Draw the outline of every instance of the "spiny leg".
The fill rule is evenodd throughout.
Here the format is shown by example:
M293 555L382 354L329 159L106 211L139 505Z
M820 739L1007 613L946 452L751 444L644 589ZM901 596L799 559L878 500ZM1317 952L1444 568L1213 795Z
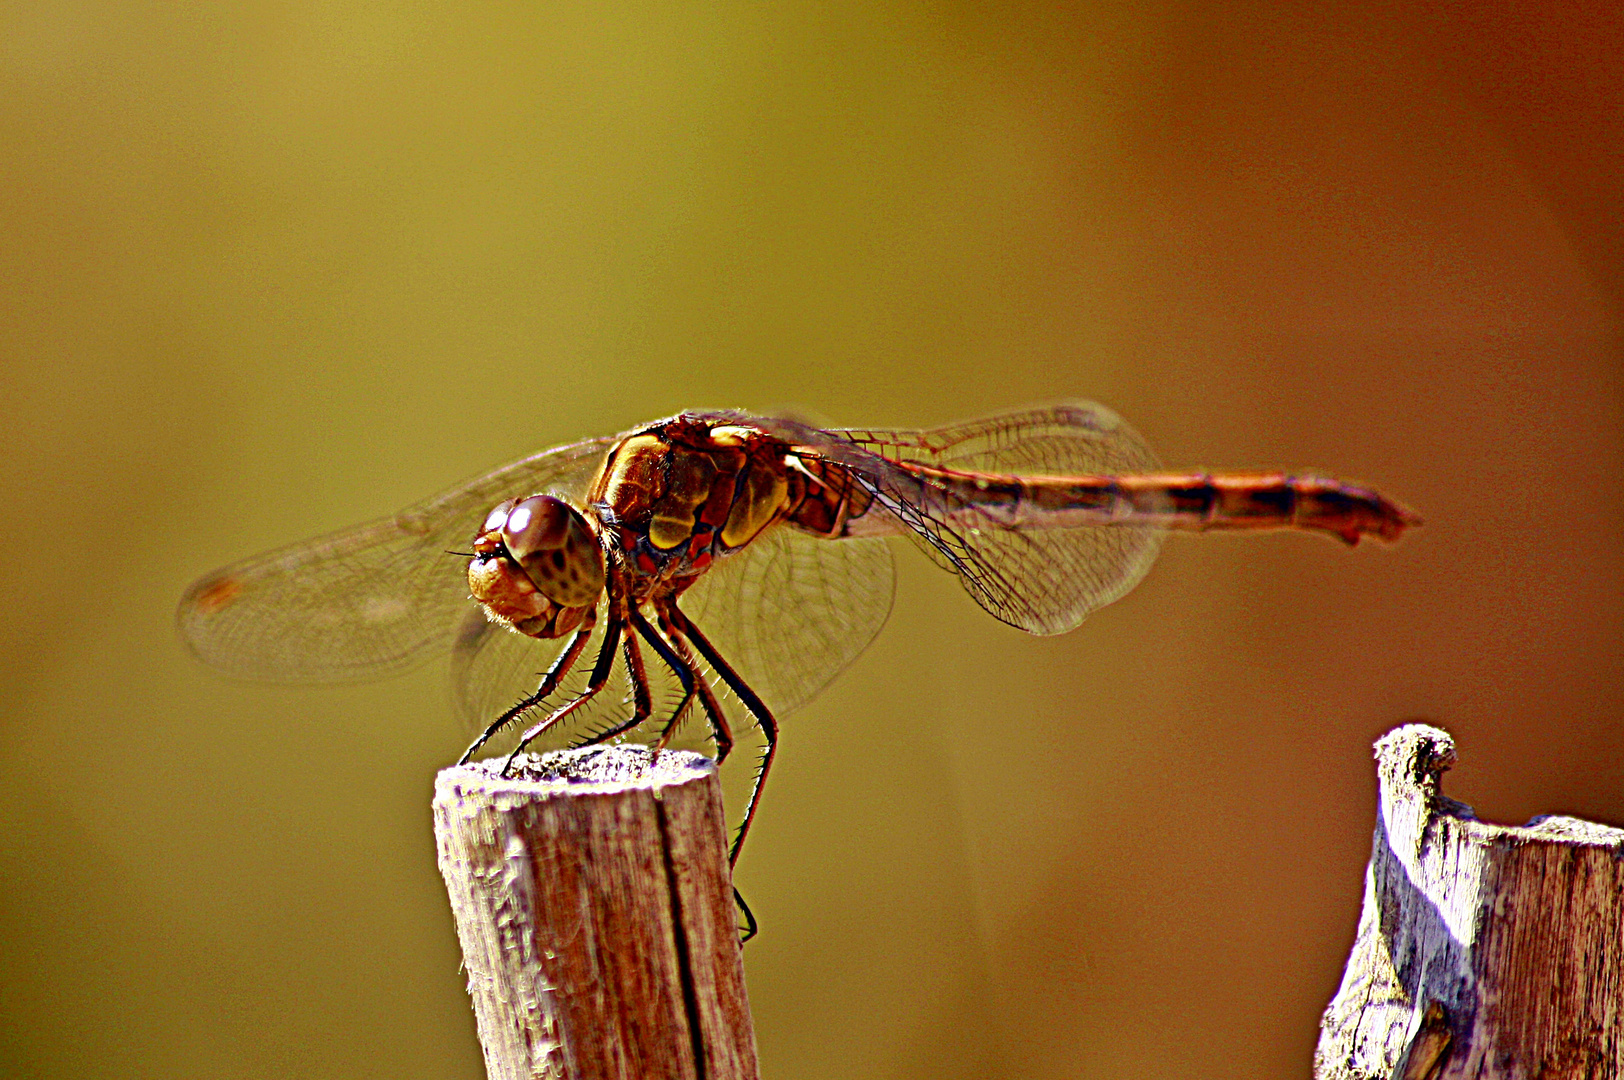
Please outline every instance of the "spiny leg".
M759 803L764 783L776 750L777 738L777 724L770 711L678 607L673 599L664 606L664 612L674 630L673 640L677 642L691 642L745 706L762 729L766 742L742 823L729 850L729 866L736 865L737 859ZM732 887L734 900L745 921L741 931L741 944L753 938L759 930L757 921L737 887ZM712 716L725 734L726 726L718 706ZM727 746L731 748L732 740L728 732ZM719 761L723 752L719 747Z
M675 606L675 599L668 597L655 602L655 609L660 628L684 661L694 673L696 688L716 746L716 761L719 766L726 760L734 744L734 740L720 704L712 688L699 669L687 640L676 627L667 608ZM676 730L675 717L662 733L656 748L663 749Z
M754 817L776 750L778 727L772 714L756 694L720 655L714 647L673 602L667 611L682 637L690 641L754 718L764 734L766 745L761 758L743 820L731 846L729 856L730 865L735 864Z
M571 670L591 635L592 627L590 622L573 633L563 649L543 676L538 689L499 716L468 748L456 764L465 765L480 748L499 731L525 712L532 708L554 692L562 678Z
M524 732L517 746L508 757L500 773L505 777L510 774L515 760L528 744L592 699L606 684L612 669L616 650L622 631L621 616L612 608L604 629L604 638L587 685L580 695L553 712L545 719Z
M652 711L652 701L646 669L635 636L627 633L622 643L623 654L627 670L627 680L633 696L633 712L629 718L584 738L576 745L582 747L604 743L634 729L646 720ZM631 615L637 617L634 610Z
M696 683L706 691L703 680L699 678L690 658L680 655L648 622L638 609L630 612L630 621L639 634L647 641L680 682L684 693L663 728L661 737L654 750L656 758L665 747L670 732L681 723L695 696Z

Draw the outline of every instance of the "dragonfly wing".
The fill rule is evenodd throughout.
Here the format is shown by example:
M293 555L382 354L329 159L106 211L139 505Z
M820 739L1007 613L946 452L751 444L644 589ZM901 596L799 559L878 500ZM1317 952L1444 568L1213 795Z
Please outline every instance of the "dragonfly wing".
M680 607L775 714L783 715L810 700L868 646L888 617L894 593L894 569L890 551L883 539L825 540L783 525L765 532L742 550L719 561L683 595Z
M409 667L425 658L432 647L448 645L461 615L470 605L463 561L446 551L467 544L491 508L505 498L544 491L575 495L586 485L613 439L605 438L551 449L465 483L390 517L289 546L223 568L194 583L181 600L176 619L183 640L202 661L231 674L268 680L331 682L372 678Z
M456 710L470 733L476 733L538 688L543 676L566 646L567 638L547 640L528 637L487 619L481 609L475 608L464 617L452 648L451 683ZM538 751L572 744L583 731L583 722L629 714L623 661L617 659L609 683L592 706L582 710L572 723L535 747ZM546 713L584 690L601 644L604 609L600 605L599 629L575 665L546 702L529 711L514 727L515 732L545 717ZM657 687L662 683L657 668L650 669L651 685Z
M869 479L910 535L931 558L956 573L977 603L1000 620L1034 633L1051 634L1073 630L1089 613L1129 592L1147 572L1158 551L1162 531L1154 527L1123 525L1047 529L1015 528L1001 520L1000 508L980 508L904 469L856 467L856 472ZM1156 471L1159 463L1141 437L1110 410L1093 403L1079 402L1027 409L928 430L840 430L829 433L890 463L916 463L958 471L1018 475L1118 475Z
M563 646L563 640L546 641L524 636L486 618L484 611L471 605L460 622L452 649L451 684L456 710L470 732L476 733L514 704L536 689L543 673Z

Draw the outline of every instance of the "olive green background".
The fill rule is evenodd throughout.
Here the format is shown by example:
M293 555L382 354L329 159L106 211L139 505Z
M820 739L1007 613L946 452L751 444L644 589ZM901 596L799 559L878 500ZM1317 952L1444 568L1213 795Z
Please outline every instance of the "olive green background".
M190 661L171 628L186 583L226 561L390 511L510 458L695 406L794 408L844 425L931 425L1038 400L1094 397L1129 417L1172 466L1320 468L1378 485L1428 521L1396 548L1349 551L1314 537L1173 538L1143 586L1069 636L1035 639L994 622L916 552L904 549L892 622L854 667L785 725L780 763L738 878L765 927L746 964L767 1077L1302 1077L1353 931L1374 816L1370 741L1404 718L1441 722L1463 748L1447 790L1501 822L1559 810L1624 824L1624 438L1621 434L1624 36L1604 3L1411 4L718 4L65 2L6 5L0 23L0 710L0 1074L9 1077L482 1077L429 828L431 777L463 747L434 666L394 681L338 688L233 684Z

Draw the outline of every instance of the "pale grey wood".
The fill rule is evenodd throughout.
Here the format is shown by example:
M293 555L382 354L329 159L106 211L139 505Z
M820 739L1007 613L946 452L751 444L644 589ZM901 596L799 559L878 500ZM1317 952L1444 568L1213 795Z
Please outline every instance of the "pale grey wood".
M500 760L444 769L437 777L434 816L440 865L454 912L489 1078L502 1080L556 1077L571 1080L643 1080L647 1078L754 1080L758 1075L727 856L727 837L715 764L698 755L666 750L655 761L644 747L611 745L521 759L514 778L497 777Z
M1624 830L1566 817L1542 817L1521 828L1478 822L1470 807L1442 796L1439 777L1456 761L1452 737L1435 727L1406 724L1375 743L1380 801L1360 923L1340 988L1324 1015L1315 1063L1316 1080L1568 1080L1624 1077Z

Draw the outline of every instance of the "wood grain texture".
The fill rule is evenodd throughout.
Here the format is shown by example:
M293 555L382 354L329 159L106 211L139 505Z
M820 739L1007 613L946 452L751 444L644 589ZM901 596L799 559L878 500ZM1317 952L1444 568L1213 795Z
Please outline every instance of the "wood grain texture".
M1565 817L1543 817L1522 828L1478 822L1470 807L1442 796L1439 777L1456 761L1453 741L1445 731L1423 725L1405 725L1377 741L1379 809L1358 932L1340 988L1324 1015L1315 1063L1316 1080L1514 1080L1599 1080L1624 1076L1624 830Z
M439 861L454 911L488 1075L494 1080L547 1077L575 1080L755 1080L757 1067L731 888L719 783L713 763L699 755L667 751L655 761L644 747L613 745L521 758L514 777L498 778L499 760L448 768L437 777L434 812Z

